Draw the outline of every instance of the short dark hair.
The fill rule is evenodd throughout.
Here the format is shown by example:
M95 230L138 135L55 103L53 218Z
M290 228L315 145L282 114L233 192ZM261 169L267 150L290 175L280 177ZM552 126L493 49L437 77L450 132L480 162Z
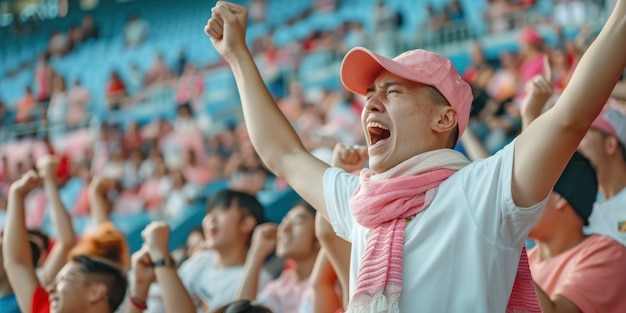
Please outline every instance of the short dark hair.
M44 253L48 251L50 244L50 240L48 235L39 230L33 229L29 229L28 232L29 236L34 237L40 238L43 244L43 250Z
M256 220L257 224L265 223L264 208L255 196L242 192L237 191L230 189L225 189L220 191L210 198L206 207L206 213L209 214L214 208L219 207L229 208L236 200L236 206L244 213L252 215Z
M623 161L626 163L626 146L620 142L618 138L616 137L617 143L618 145L618 149L622 156Z
M214 313L272 313L272 311L266 307L252 302L249 300L237 300L219 308L211 312Z
M33 265L33 267L37 267L37 264L41 256L41 252L42 252L40 248L34 241L30 240L29 241L29 245L31 252L31 261Z
M104 283L107 288L107 301L110 311L112 312L116 311L119 306L123 301L127 290L127 280L122 270L118 267L107 261L101 261L95 258L90 257L86 255L77 255L72 258L73 262L80 264L82 272L88 275L98 276L98 281Z

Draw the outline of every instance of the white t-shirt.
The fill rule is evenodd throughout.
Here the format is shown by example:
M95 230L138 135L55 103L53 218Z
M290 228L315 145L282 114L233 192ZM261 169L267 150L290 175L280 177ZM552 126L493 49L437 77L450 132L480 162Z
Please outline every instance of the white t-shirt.
M183 284L194 301L200 300L208 305L210 312L235 300L235 294L242 278L244 267L240 266L221 268L215 268L216 252L212 251L200 251L182 264L178 271L178 274ZM165 313L165 309L162 301L161 291L158 284L153 284L150 288L147 304L149 313ZM262 271L259 278L259 291L271 280L271 276L266 271ZM205 312L200 305L197 312Z
M399 306L400 312L412 312L418 309L425 312L504 312L511 292L522 248L528 233L532 226L540 216L546 200L528 208L517 207L512 200L511 181L514 141L492 157L472 163L457 172L441 184L430 206L415 217L406 227L404 236L403 283ZM336 168L329 168L324 175L324 194L332 226L338 235L352 243L350 270L350 295L354 293L358 268L370 231L356 223L348 208L349 199L355 191L359 182L357 177Z
M600 234L612 238L626 247L626 188L624 188L615 196L609 199L595 203L589 221L589 225L583 230L587 234Z

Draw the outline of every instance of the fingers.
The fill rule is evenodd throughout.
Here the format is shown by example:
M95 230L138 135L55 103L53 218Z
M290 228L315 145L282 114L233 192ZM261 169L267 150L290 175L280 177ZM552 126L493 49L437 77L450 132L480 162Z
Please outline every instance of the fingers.
M367 147L360 145L344 145L339 143L335 145L333 153L333 166L341 167L343 165L355 165L360 163L364 163L368 156L367 153Z
M223 36L223 21L220 17L216 16L213 16L212 18L208 20L207 24L204 29L206 34L213 38L217 39L221 39Z
M132 255L132 260L131 260L133 265L144 265L151 266L152 262L147 248L144 246L139 250Z
M533 95L551 95L553 91L552 85L545 77L541 75L537 75L531 79L527 86L527 92Z
M543 75L547 81L551 83L552 81L552 73L548 55L544 55L543 60Z
M92 180L89 186L92 190L102 194L107 192L115 187L116 183L114 179L107 177L99 176L95 176Z
M30 170L24 174L21 179L21 181L27 186L32 188L28 188L28 190L31 190L41 184L42 180L41 176L34 170Z

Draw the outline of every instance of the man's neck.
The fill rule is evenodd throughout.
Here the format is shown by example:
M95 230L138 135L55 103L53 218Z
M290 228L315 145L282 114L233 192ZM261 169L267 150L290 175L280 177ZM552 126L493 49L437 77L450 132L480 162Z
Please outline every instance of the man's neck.
M13 291L7 279L5 278L4 280L0 281L0 297L3 297L9 294L13 293Z
M603 195L605 199L610 199L616 195L626 187L626 164L623 160L619 160L605 165L607 170L601 178L599 182L600 191Z
M217 256L215 264L218 268L237 266L241 266L244 265L246 256L246 250L244 247L234 246L224 248L220 249L216 249L217 253Z
M312 272L316 259L316 255L313 255L308 257L301 260L297 260L295 270L297 278L297 282L300 282L309 278Z
M544 240L537 240L538 261L545 261L555 257L575 247L587 238L582 231L582 229L574 231L563 231L552 236Z
M104 302L97 302L99 303L95 303L86 308L85 312L102 313L111 313L108 303Z

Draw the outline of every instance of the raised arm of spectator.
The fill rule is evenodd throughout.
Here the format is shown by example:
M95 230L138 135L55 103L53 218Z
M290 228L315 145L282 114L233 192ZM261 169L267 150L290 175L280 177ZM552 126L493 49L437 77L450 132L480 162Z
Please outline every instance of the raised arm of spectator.
M325 255L332 266L339 280L342 292L342 301L345 308L349 300L349 287L350 259L351 243L337 236L329 222L316 216L316 225L315 229L317 237L325 251ZM340 168L348 172L356 174L363 168L368 159L367 146L348 146L341 144L336 144L333 151L332 166Z
M42 267L43 272L42 281L42 285L46 286L50 283L65 264L67 260L67 256L70 251L76 244L76 237L72 223L71 217L60 198L55 175L59 162L57 158L51 155L47 155L40 158L37 162L37 168L43 179L43 183L47 199L50 207L51 219L58 235L58 239Z
M336 288L338 280L338 278L334 269L326 255L325 249L321 249L318 254L311 276L311 285L313 290L312 297L312 301L313 313L323 313L334 312L338 309L343 307L342 299L338 296Z
M110 221L110 211L111 203L107 200L106 195L109 191L115 187L115 180L109 178L97 176L93 178L88 188L89 188L88 193L89 197L90 213L94 227Z
M128 299L127 304L124 309L124 313L140 313L147 309L147 301L150 285L157 280L152 266L152 262L150 255L146 246L143 246L141 249L133 254L131 259L131 269L129 277L129 282Z
M349 299L349 283L350 263L351 243L337 236L329 222L321 218L316 216L316 235L324 250L325 258L330 262L339 281L342 293L342 303L347 306Z
M619 100L626 101L626 80L623 80L618 82L614 88L612 93L611 96Z
M460 139L464 149L467 154L469 159L473 161L486 158L490 156L490 154L487 150L483 144L474 133L470 127L467 127L463 133Z
M170 227L164 222L153 222L146 227L142 233L144 240L144 245L148 252L156 279L161 289L164 304L166 312L195 313L196 311L191 298L188 293L179 277L176 269L175 262L168 249L168 244L170 233Z
M581 313L581 310L572 302L568 299L559 295L558 295L553 299L535 283L534 285L541 306L544 313Z
M272 223L265 223L257 226L254 231L251 245L248 252L244 266L244 273L236 294L235 300L255 300L258 293L258 283L260 274L265 260L276 248L276 244L277 226Z
M529 125L543 113L546 104L553 94L551 68L547 56L544 56L544 74L533 77L530 81L528 81L525 87L526 91L526 96L521 105L521 114L523 130L527 129Z
M12 184L9 190L7 209L7 217L3 240L3 258L6 274L16 296L21 311L25 313L31 312L31 301L33 294L39 283L32 260L25 219L24 198L33 190L41 184L41 179L35 171L31 170L25 174L18 180Z
M329 166L311 155L305 148L289 122L279 109L264 83L245 42L245 35L247 16L247 8L219 0L212 10L212 16L208 21L205 29L217 51L221 54L230 65L234 75L240 95L245 120L252 144L268 168L278 176L285 179L293 189L325 217L328 219L322 184L324 172Z
M512 176L512 192L514 203L523 207L532 205L546 198L593 121L600 113L626 64L626 14L626 0L619 0L607 22L598 36L580 60L571 80L554 107L531 123L516 140Z

